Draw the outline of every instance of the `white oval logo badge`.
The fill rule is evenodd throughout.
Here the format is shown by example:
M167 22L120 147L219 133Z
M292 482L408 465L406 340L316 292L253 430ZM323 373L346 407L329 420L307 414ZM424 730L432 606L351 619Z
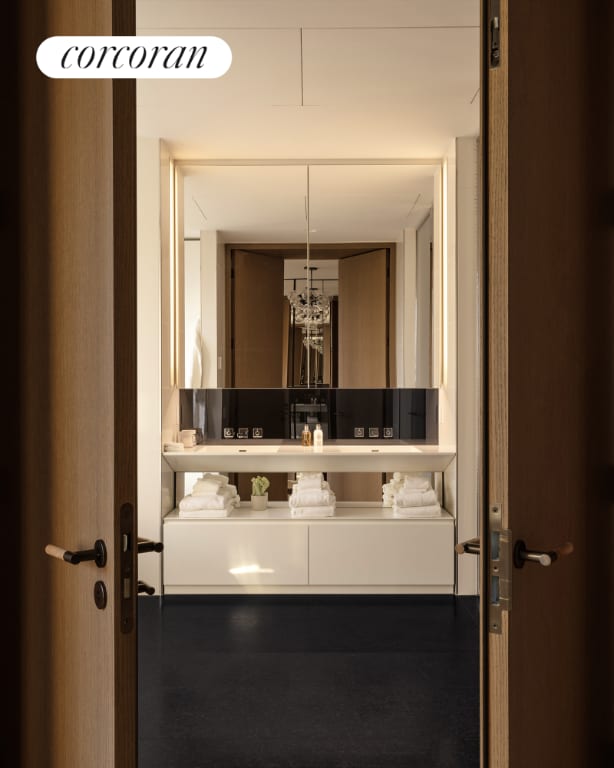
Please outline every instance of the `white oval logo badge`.
M219 78L227 72L231 65L232 55L230 47L223 39L213 36L54 36L44 40L37 49L36 59L39 69L50 78L95 78L126 79Z

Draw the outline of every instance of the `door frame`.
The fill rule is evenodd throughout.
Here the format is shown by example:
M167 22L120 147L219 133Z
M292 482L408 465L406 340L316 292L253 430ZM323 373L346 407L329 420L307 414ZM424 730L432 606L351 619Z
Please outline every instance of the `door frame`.
M614 757L614 723L612 719L614 564L612 557L612 465L614 450L612 419L612 341L614 330L611 296L614 255L611 212L614 183L613 102L604 97L614 82L614 58L609 41L614 33L614 10L608 2L532 3L528 0L482 0L483 241L484 247L486 348L484 422L485 469L481 575L482 765L491 768L542 765L549 755L558 765L610 766ZM501 633L489 633L487 617L490 583L488 509L500 507L503 527L530 546L558 548L564 537L532 543L526 530L535 527L529 519L553 526L566 512L573 540L574 552L548 569L528 565L521 571L510 566L512 610L502 612ZM520 444L525 436L537 438L534 456L549 498L543 506L527 504L527 493L537 484L533 476L528 484ZM499 64L490 67L490 12L499 17ZM549 391L550 371L534 364L540 353L558 375ZM561 455L549 453L547 435L557 437ZM559 332L556 321L559 314L574 319ZM561 491L550 492L558 484L572 500L565 511ZM541 380L531 403L531 372ZM542 654L543 668L525 662ZM537 279L532 286L525 282L535 267ZM543 417L535 402L549 403ZM558 578L565 589L553 590ZM535 619L540 604L543 620Z

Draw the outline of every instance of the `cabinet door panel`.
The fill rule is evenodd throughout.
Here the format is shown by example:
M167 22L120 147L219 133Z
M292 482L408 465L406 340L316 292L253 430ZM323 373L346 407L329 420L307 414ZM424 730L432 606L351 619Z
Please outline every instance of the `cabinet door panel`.
M308 537L306 525L291 523L258 523L254 524L218 521L182 521L164 524L164 584L170 586L195 586L200 585L223 586L254 585L307 585L307 565Z
M310 525L309 542L309 563L310 585L381 585L451 586L454 582L454 558L453 521L424 521L373 523L314 523Z

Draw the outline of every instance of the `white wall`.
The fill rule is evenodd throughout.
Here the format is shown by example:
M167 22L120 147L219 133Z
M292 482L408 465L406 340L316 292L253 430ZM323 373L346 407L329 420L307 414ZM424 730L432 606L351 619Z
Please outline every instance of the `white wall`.
M224 247L218 232L214 231L200 231L200 287L203 342L203 368L202 387L213 388L224 385L222 375L224 367L223 354L224 356L223 333L225 328L224 307L224 289L220 293L219 286L224 284L225 277L224 266Z
M396 293L395 297L396 315L396 346L397 376L396 387L416 387L416 307L417 303L416 268L416 229L407 227L403 231L403 242L397 243L396 254L395 275Z
M200 285L201 281L200 240L185 240L184 245L184 312L185 332L184 336L185 352L185 388L201 388L203 378L203 356Z
M160 261L161 240L160 221L160 140L139 138L137 142L137 413L138 536L161 541L161 475L160 470L161 422L161 351L160 344L161 322L161 284ZM139 578L160 590L160 564L158 555L149 554L139 557Z
M480 326L481 280L479 230L478 140L474 137L462 137L453 141L444 159L443 170L443 241L444 253L442 277L442 366L441 371L439 440L442 445L455 446L457 457L444 477L444 492L446 507L457 519L456 533L457 541L464 541L477 536L479 532L481 473L482 461L480 440L481 430L481 330ZM479 582L479 559L470 555L457 555L457 594L477 594Z
M415 374L413 386L420 388L425 387L437 386L433 379L432 363L433 357L433 350L440 341L433 336L433 277L435 272L433 264L435 257L433 223L434 216L432 210L416 231L415 291L419 299L415 306L413 322L415 329Z
M457 423L458 476L457 503L459 512L457 527L458 541L465 541L479 535L479 520L482 513L481 490L481 476L483 459L481 441L482 423L481 419L482 345L481 307L482 279L480 237L479 140L474 137L463 137L456 140L456 237L457 271L457 400L458 404ZM458 556L457 594L477 594L479 581L479 558L469 555Z
M174 505L174 477L161 456L162 443L177 438L178 416L178 391L173 381L172 348L173 328L170 295L172 287L171 237L172 233L170 222L171 177L170 159L166 146L159 140L138 137L137 143L137 408L138 536L158 541L162 538L162 518ZM148 553L140 556L138 578L155 587L158 594L161 589L161 558L159 554Z

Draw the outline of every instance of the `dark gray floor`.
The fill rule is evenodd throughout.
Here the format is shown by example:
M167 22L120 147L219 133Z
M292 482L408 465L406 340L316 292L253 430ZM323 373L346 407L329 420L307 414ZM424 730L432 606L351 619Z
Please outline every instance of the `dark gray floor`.
M479 764L479 660L477 599L442 596L380 597L212 598L208 597L139 597L139 768L477 768Z

